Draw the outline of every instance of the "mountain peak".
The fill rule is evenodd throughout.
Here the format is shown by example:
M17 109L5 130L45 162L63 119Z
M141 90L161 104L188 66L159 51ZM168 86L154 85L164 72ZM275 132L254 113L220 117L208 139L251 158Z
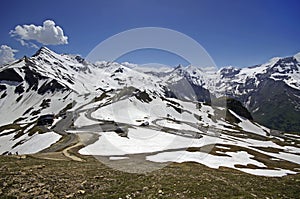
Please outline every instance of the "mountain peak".
M43 46L38 50L37 50L35 54L32 56L37 56L44 53L50 54L49 53L51 54L54 53L53 51L48 48L44 46Z
M179 64L178 66L174 68L174 70L181 69L185 68L184 67L183 65Z
M266 62L268 63L266 64L273 65L281 59L283 58L281 57L274 57L268 60L270 61Z

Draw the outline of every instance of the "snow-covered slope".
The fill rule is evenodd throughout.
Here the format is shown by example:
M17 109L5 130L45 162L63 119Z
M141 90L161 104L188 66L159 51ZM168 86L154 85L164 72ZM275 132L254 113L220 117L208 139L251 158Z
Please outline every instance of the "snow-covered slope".
M66 105L74 100L78 103L87 98L91 94L95 96L102 93L107 90L112 90L120 89L124 87L132 87L143 90L146 89L154 92L164 92L158 85L161 80L157 77L141 73L116 63L101 62L96 65L90 64L86 62L81 58L77 56L67 55L60 55L55 53L44 47L43 46L32 58L25 57L17 62L5 68L1 69L0 74L0 82L1 88L0 92L1 100L1 112L5 112L9 114L0 116L0 124L8 124L17 119L23 116L27 118L31 118L32 112L37 111L41 113L51 112L56 114ZM43 100L46 100L45 107L41 107Z
M129 63L122 64L103 61L92 64L87 62L81 57L72 55L58 54L46 48L42 48L33 56L24 58L0 69L0 138L0 153L33 153L45 149L68 133L87 133L96 134L99 139L89 143L79 153L106 156L112 159L124 158L128 159L127 154L145 154L145 160L156 161L175 161L179 162L190 161L198 162L214 168L225 166L241 170L250 173L260 173L262 169L269 170L269 173L279 176L296 172L295 165L300 165L299 154L299 137L282 134L276 135L269 129L241 116L246 109L239 107L230 110L225 106L226 102L214 97L229 94L236 96L250 108L253 103L249 98L255 98L253 93L266 81L280 81L296 91L299 87L298 76L299 68L298 55L293 59L285 59L275 58L268 63L256 67L243 69L225 68L215 72L202 70L194 66L183 67L179 66L171 70L155 71L143 71ZM43 114L55 114L55 124L45 127L37 126L37 119ZM280 169L274 168L275 161L286 161L288 166ZM203 159L203 148L209 147L212 152L207 160ZM174 155L182 154L180 159L173 159ZM277 160L269 163L272 158ZM288 77L281 75L286 73Z

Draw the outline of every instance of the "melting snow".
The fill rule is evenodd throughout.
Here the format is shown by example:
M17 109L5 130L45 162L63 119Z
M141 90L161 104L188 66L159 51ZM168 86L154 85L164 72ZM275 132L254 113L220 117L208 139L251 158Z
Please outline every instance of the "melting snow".
M290 174L296 174L297 172L292 171L284 169L275 169L277 170L271 169L258 169L242 168L238 168L236 169L250 174L261 176L272 177L281 177Z
M224 167L235 168L235 165L239 164L240 165L245 165L250 164L255 165L259 167L264 167L266 166L262 163L255 160L251 159L253 156L244 151L234 152L226 152L225 154L229 155L231 157L225 156L220 156L212 155L207 153L199 152L177 151L175 152L165 152L159 153L155 155L149 156L147 156L147 160L153 161L156 162L176 162L180 163L190 161L200 163L205 165L211 168L215 168L216 169L223 166Z
M266 136L266 132L261 128L250 121L241 117L235 113L233 111L229 110L231 114L232 114L241 121L238 125L245 131L246 131L256 134L264 136Z
M1 154L7 151L11 151L9 152L14 153L18 152L20 154L30 154L38 152L52 145L52 144L57 142L61 137L61 136L53 132L46 132L48 133L38 134L34 134L33 136L29 136L25 135L20 137L20 138L14 140L13 138L14 134L11 134L7 136L1 136L0 139L0 152ZM18 145L14 148L11 147L13 146L19 142L23 142L23 144L19 145Z

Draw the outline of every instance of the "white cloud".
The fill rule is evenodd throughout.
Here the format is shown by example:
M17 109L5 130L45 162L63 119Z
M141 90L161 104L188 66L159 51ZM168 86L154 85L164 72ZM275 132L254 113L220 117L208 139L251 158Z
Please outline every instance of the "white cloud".
M38 49L38 46L35 44L31 42L26 42L23 40L18 38L17 41L19 41L22 46L30 47Z
M61 27L55 25L55 22L51 20L47 20L43 22L43 26L37 26L33 24L29 25L19 25L15 27L15 29L10 31L10 35L14 37L18 37L17 41L20 41L21 45L34 47L34 44L25 42L25 41L32 40L36 41L44 45L54 45L67 44L68 42L68 37L64 35L64 33Z
M0 50L0 65L3 65L11 62L15 60L15 52L17 52L17 50L13 49L10 47L6 45L1 45Z
M138 66L137 64L126 62L124 62L120 64L122 64L122 65L127 67L130 68L134 68Z
M206 67L200 67L201 70L205 72L216 72L218 68L214 66L208 66Z

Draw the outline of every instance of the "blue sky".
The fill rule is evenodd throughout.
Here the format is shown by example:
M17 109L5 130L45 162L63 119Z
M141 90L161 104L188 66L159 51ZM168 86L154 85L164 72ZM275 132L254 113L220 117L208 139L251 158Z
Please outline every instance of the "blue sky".
M230 65L241 67L254 65L265 62L271 57L292 55L300 51L300 28L299 24L300 14L299 10L300 1L294 0L223 0L197 1L189 0L185 1L147 0L110 0L104 1L100 0L74 1L69 0L33 1L2 0L0 11L0 45L7 45L17 50L16 58L26 55L31 56L37 49L30 47L22 46L16 37L11 37L9 32L19 25L32 24L41 26L45 20L50 19L63 29L64 35L68 37L68 44L54 45L48 45L49 48L59 53L68 53L79 54L84 57L100 42L118 33L129 29L143 27L162 27L172 29L184 33L198 42L204 47L214 60L218 67ZM175 65L183 61L174 55L163 52L149 50L144 52L131 53L120 60L141 63L156 62L164 64ZM44 45L35 41L31 41L39 47Z

